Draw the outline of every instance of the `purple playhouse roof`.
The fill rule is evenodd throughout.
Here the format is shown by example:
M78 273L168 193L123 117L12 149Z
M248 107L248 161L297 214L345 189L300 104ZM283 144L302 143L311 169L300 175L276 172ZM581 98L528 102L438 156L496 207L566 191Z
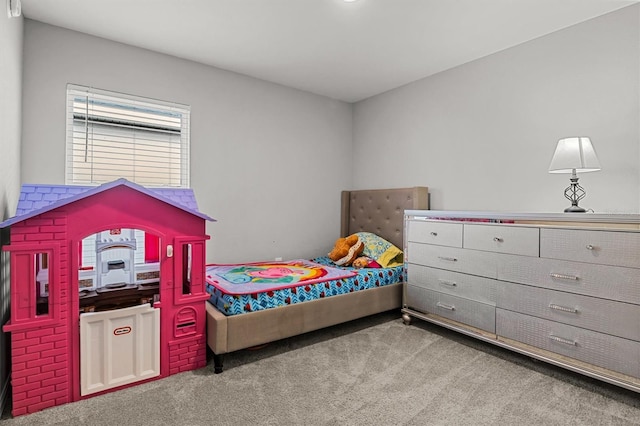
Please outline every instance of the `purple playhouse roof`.
M22 186L15 217L0 223L0 229L46 212L119 186L125 186L188 212L205 220L216 221L209 216L199 212L193 190L184 188L147 188L124 179L120 179L98 186L53 185L27 184Z

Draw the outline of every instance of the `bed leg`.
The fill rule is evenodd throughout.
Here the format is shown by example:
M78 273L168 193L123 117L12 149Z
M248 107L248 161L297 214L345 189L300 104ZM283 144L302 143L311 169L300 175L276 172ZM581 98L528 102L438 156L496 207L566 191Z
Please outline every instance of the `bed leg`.
M223 372L223 355L219 355L214 353L214 374L219 374Z

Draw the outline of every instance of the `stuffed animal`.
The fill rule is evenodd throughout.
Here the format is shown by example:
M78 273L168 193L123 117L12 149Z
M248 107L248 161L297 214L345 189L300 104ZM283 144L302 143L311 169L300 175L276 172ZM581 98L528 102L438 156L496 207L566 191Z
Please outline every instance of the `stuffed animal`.
M367 267L370 261L369 257L364 256L360 256L353 261L352 266L355 268L362 268Z
M369 257L365 256L360 256L353 261L352 266L357 269L362 268L381 268L381 265L375 260Z
M337 240L332 251L327 255L336 265L343 266L349 266L361 254L364 249L364 243L359 239L357 235L353 234L345 238L343 236Z

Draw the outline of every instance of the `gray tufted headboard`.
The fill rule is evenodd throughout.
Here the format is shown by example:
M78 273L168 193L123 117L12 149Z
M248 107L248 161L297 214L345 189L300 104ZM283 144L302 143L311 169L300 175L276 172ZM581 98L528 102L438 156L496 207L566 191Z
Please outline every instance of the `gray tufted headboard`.
M427 186L406 188L342 191L341 236L347 236L357 232L370 232L376 234L403 250L403 238L404 210L423 209L429 209L429 195Z

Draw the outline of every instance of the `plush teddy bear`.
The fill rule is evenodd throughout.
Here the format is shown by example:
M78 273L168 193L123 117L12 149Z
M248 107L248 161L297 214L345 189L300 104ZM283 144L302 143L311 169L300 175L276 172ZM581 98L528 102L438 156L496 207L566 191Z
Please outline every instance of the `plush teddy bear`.
M353 234L345 238L343 236L337 240L332 251L327 255L336 265L343 266L349 266L361 254L364 249L364 243L359 239L357 235Z
M370 260L368 257L364 256L360 256L353 261L352 266L355 268L363 268L368 266Z
M364 256L360 256L353 261L352 266L357 269L362 268L379 268L381 267L375 260L370 258L371 257Z

